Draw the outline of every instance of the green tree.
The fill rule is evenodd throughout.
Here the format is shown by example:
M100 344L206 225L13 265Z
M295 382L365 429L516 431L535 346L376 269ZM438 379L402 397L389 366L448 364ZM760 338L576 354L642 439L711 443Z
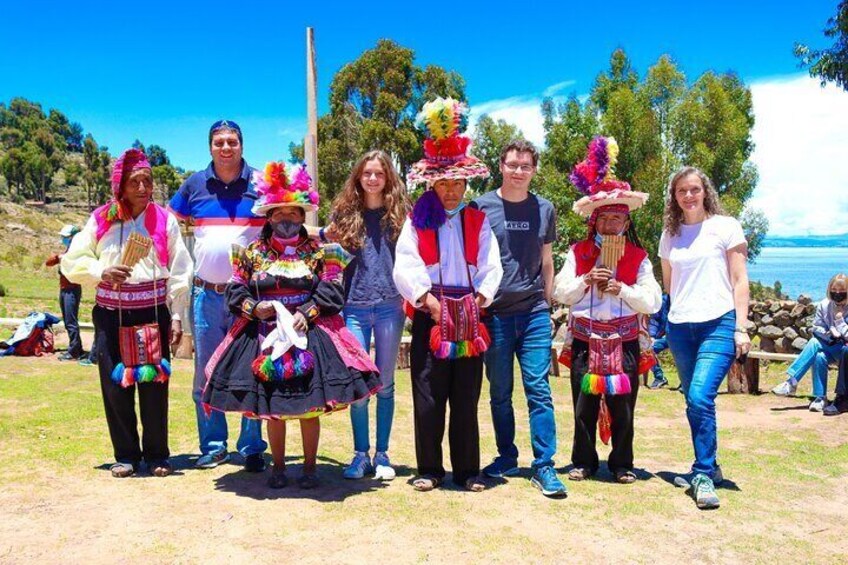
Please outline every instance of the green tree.
M411 163L420 158L422 138L414 125L414 119L424 102L438 96L451 96L460 100L465 100L464 82L459 74L433 65L422 67L416 65L414 52L386 39L378 41L375 47L362 53L356 60L345 65L332 79L330 94L330 112L320 118L318 127L319 187L322 198L322 211L324 216L333 198L342 187L356 159L369 149L380 148L391 155L403 174ZM294 146L289 149L293 157L302 154L302 148Z
M155 165L151 162L154 181L158 192L157 196L160 203L167 202L176 192L184 179L170 164L165 164Z
M472 181L472 187L479 193L501 186L503 179L499 168L501 150L511 141L517 139L524 139L524 135L518 127L501 119L496 121L489 116L484 114L478 119L473 135L473 154L486 164L491 174L489 179Z
M824 33L825 37L835 39L834 45L826 49L814 50L803 44L796 44L794 48L794 54L800 61L800 66L808 68L811 77L818 78L823 86L828 82L832 82L843 89L848 91L848 0L841 0L837 6L836 15L828 19Z
M618 177L629 182L634 189L648 193L649 199L645 207L634 215L633 220L643 245L652 257L657 273L660 269L656 253L661 232L666 186L670 174L684 163L699 167L712 179L729 214L739 217L757 182L756 167L748 160L754 147L751 136L754 119L750 90L735 74L706 73L688 86L685 76L670 57L664 54L641 80L623 50L618 49L611 54L609 70L599 75L587 102L582 104L574 97L555 110L551 101L545 101L542 106L547 148L543 156L539 179L546 193L557 199L558 210L568 210L578 194L566 179L573 165L584 158L587 144L593 135L600 134L616 137L620 148L616 172ZM768 226L758 211L750 211L746 221L752 258L756 256ZM561 239L573 240L584 235L585 230L571 213L563 224L561 213L559 232Z
M93 209L94 205L104 202L110 196L110 167L111 159L107 149L102 146L98 146L91 134L87 134L83 142L83 154L84 170L83 177L86 189L88 209Z
M170 160L165 149L160 146L154 144L147 147L145 152L152 167L156 167L166 165L170 166L171 164Z
M75 122L70 122L68 118L61 112L55 109L50 109L48 117L48 122L51 130L63 140L65 145L64 149L73 152L82 152L83 131L81 125Z

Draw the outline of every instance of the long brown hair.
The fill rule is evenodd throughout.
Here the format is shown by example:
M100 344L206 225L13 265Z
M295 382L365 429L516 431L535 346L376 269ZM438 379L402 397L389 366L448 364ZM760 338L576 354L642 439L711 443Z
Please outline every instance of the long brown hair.
M381 229L391 241L396 241L410 208L406 188L388 155L381 150L373 150L364 154L354 166L340 193L334 200L331 214L334 236L337 242L350 251L360 249L364 243L365 231L364 214L364 192L359 179L367 163L377 159L385 173L386 183L383 191L384 205L386 212L381 221Z
M690 175L694 175L699 178L704 190L704 207L707 217L725 214L717 193L710 179L700 169L690 166L684 166L672 175L669 182L666 197L664 216L664 229L668 231L669 235L676 236L680 231L680 225L683 220L683 212L675 198L675 187L680 180Z

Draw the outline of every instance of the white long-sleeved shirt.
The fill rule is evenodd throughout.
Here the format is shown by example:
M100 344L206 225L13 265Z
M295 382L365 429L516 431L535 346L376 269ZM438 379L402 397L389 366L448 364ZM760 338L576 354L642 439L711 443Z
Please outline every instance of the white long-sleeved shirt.
M121 238L121 222L115 222L98 242L96 238L97 226L94 217L90 217L82 231L75 235L67 252L62 256L61 265L62 271L71 282L95 288L102 280L102 273L108 267L120 264L123 248L129 235L134 231L149 237L145 224L146 210L133 221L123 223L123 238ZM141 259L133 268L131 275L126 282L135 284L160 279L168 279L167 302L174 320L178 320L187 305L193 270L193 262L182 238L177 219L168 212L167 227L169 265L165 266L161 265L153 245L147 256Z
M660 309L662 302L661 289L654 276L650 260L646 256L639 266L636 284L632 285L623 284L618 297L608 293L601 294L596 287L593 293L582 276L576 276L576 262L574 252L570 248L565 263L555 278L553 296L556 301L571 307L571 316L587 318L603 321L635 314L653 314Z
M488 219L484 219L480 232L477 266L469 265L467 272L462 235L461 213L448 218L438 231L442 277L442 285L451 286L468 287L468 270L470 273L475 291L485 298L484 308L491 303L499 287L503 274L498 243L492 232ZM439 262L427 267L420 255L418 247L418 237L416 229L412 226L411 219L407 218L398 237L393 275L396 287L405 300L419 308L422 304L422 299L432 286L440 284L439 271Z

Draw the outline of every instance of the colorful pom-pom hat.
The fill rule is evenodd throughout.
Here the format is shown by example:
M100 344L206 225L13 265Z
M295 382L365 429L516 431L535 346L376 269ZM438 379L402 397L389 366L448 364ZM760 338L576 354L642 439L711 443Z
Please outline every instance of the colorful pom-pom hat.
M304 164L294 167L281 161L267 163L263 171L253 171L252 181L259 197L251 209L252 213L257 216L264 216L272 209L286 206L303 208L304 212L317 211L319 202L319 196L312 186L312 180L308 173Z
M422 184L433 185L436 181L444 179L455 179L488 178L489 171L485 164L468 152L472 141L465 133L468 123L468 109L466 105L452 98L439 97L423 106L416 119L416 125L425 135L423 159L412 165L407 177L407 186L412 187Z
M613 205L617 211L631 212L641 207L647 200L649 195L643 192L633 191L627 182L619 180L615 177L614 169L618 156L619 148L614 138L598 136L590 142L586 159L575 165L570 175L571 182L584 196L573 203L573 211L584 217L590 217L600 208Z

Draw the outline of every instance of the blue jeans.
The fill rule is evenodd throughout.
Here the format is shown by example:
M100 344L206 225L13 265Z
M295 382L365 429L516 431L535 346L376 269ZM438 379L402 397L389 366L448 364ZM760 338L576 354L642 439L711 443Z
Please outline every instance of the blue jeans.
M370 352L371 337L373 332L375 347L375 362L380 372L382 388L377 394L376 423L376 452L388 451L394 411L394 374L405 317L401 298L387 300L371 306L345 306L343 313L347 328L354 334L366 351ZM354 440L354 451L366 452L370 451L368 411L369 397L351 405L350 414Z
M80 358L83 353L83 349L80 334L78 318L81 295L81 287L75 286L73 287L60 290L60 306L63 318L63 322L69 337L69 343L67 351L68 355L74 358Z
M652 371L655 378L661 379L665 379L663 370L659 361L659 353L668 349L668 344L667 335L654 340L652 347L654 354L657 355L657 363L653 366Z
M556 427L550 385L548 379L551 360L551 319L547 309L538 312L507 315L493 315L485 321L493 341L485 355L486 372L490 385L490 403L499 456L513 463L517 462L518 450L515 444L515 420L512 402L514 375L514 356L518 358L525 393L528 405L531 442L534 456L533 469L552 465L556 449Z
M838 362L843 346L842 340L833 345L824 344L815 337L811 337L799 356L787 370L787 375L797 383L812 366L813 370L813 396L818 397L825 397L827 392L828 366L830 362Z
M193 396L196 407L197 422L201 454L206 455L227 451L228 428L225 413L213 410L207 418L200 401L201 393L206 383L205 368L207 363L217 347L223 340L233 320L224 295L211 290L195 286L193 290L193 326L195 345L195 372L193 386ZM242 456L263 453L267 448L267 444L261 437L261 421L242 417L237 449Z
M681 379L681 390L686 400L686 412L690 427L695 455L695 461L692 468L693 472L713 477L717 468L717 433L715 400L720 386L734 361L735 353L734 331L735 323L735 311L731 311L716 319L697 323L668 324L667 339Z

